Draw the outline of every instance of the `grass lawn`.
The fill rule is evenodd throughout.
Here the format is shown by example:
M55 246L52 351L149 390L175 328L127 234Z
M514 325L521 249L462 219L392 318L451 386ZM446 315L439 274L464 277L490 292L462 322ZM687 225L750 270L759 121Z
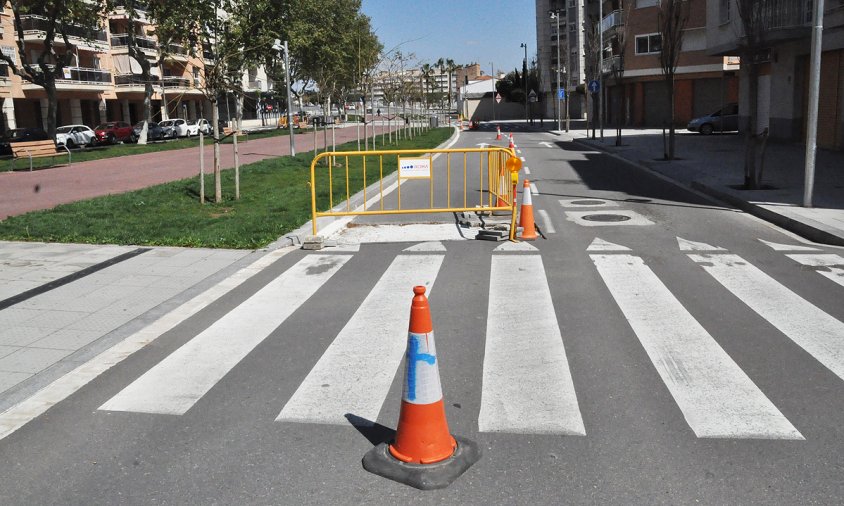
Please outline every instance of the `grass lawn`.
M81 150L71 150L71 159L73 163L147 153L197 147L199 143L199 137L194 137L162 142L157 141L146 145L132 144L117 144ZM67 160L67 152L61 149L54 158L39 158L33 159L33 168L43 168L58 164L65 164ZM248 140L286 135L290 132L286 129L273 129L248 134ZM22 158L15 161L15 170L29 170L29 158ZM11 166L11 156L0 162L5 164L5 168L0 170L8 170ZM222 144L228 144L232 143L232 137L222 140ZM211 145L210 137L205 137L205 145ZM242 137L238 140L241 144L246 139Z
M199 205L199 177L172 182L122 194L106 196L59 206L50 210L32 212L0 221L0 240L11 240L100 244L153 245L253 249L265 246L310 220L311 201L309 187L312 153L302 153L294 157L277 157L241 167L241 200L234 200L234 170L227 170L222 173L223 203L212 203L214 187L212 174L206 177L206 205ZM452 135L452 128L431 129L413 140L403 140L385 149L421 149L435 147ZM334 205L346 200L345 170L333 170L332 174ZM350 158L350 195L362 189L361 159ZM319 180L316 188L327 188L316 195L319 209L327 209L329 201L328 185ZM396 170L395 157L384 156L384 176ZM338 146L338 150L356 150L356 141ZM377 157L368 157L367 166L377 166ZM371 171L367 179L368 185L376 181ZM319 176L327 181L324 169Z

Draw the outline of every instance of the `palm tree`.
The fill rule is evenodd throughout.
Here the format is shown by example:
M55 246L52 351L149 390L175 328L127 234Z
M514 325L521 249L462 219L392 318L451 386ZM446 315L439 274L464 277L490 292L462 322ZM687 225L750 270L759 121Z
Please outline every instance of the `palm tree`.
M450 108L452 105L452 76L455 71L459 68L452 59L446 59L444 68L448 75L448 107Z
M421 71L424 84L424 88L425 102L429 104L428 95L428 90L432 83L433 78L434 68L430 64L426 63L422 65Z

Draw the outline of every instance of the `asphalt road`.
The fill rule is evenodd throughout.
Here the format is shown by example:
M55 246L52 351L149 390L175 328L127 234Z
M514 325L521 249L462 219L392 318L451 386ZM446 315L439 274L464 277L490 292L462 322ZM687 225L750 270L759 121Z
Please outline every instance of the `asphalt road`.
M406 252L420 241L408 235L403 243L363 244L358 251L291 252L0 442L0 504L371 504L420 503L507 504L840 504L844 499L844 433L840 422L844 407L844 310L840 269L817 266L841 249L805 244L760 221L714 203L610 157L544 133L519 133L515 139L538 191L533 200L539 224L547 238L533 243L537 251L494 252L502 243L457 240ZM479 442L484 457L446 490L423 492L366 473L359 460L374 444L390 439L397 420L402 385L401 363L412 284L428 283L450 431ZM464 132L456 146L494 142L494 131ZM629 218L618 223L577 219L602 212ZM760 240L789 246L780 251Z

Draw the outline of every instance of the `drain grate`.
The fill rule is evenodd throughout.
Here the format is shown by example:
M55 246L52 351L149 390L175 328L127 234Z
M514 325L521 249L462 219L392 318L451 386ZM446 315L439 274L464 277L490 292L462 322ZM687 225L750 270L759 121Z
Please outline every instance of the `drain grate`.
M576 200L569 202L572 204L584 206L602 205L606 204L606 202L602 200L593 200L586 199L582 200Z
M581 219L589 221L604 222L621 222L630 220L632 217L618 214L593 214L591 215L584 215Z

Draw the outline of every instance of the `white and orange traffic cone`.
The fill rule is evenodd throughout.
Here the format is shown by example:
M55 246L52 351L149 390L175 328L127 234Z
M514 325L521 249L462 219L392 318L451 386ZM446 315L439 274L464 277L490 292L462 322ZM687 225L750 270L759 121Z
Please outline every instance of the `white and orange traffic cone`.
M525 179L523 187L523 195L519 221L519 225L522 229L521 239L528 241L536 240L538 236L536 231L533 210L530 184L529 180Z
M454 437L449 433L439 375L433 329L429 306L424 286L415 286L411 308L401 408L396 436L392 444L381 443L366 454L363 459L363 465L366 470L401 483L421 489L445 488L480 458L480 450L475 443L464 438Z
M500 126L497 125L496 127L497 129L497 133L496 140L501 140L502 137L501 134Z
M511 149L514 149L515 147L514 141L512 133L510 133L509 136L509 146L507 146Z

